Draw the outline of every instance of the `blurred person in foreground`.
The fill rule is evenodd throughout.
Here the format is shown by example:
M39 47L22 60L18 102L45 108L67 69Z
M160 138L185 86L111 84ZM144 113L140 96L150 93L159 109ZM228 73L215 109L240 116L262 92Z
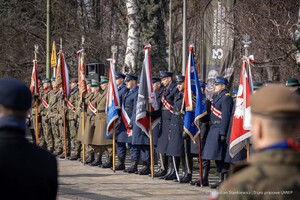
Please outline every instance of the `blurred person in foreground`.
M25 120L31 106L32 100L31 94L29 88L22 82L15 79L0 79L0 174L2 182L0 189L1 199L28 199L32 200L49 199L56 199L57 189L57 162L54 156L50 153L33 144L26 140L25 136L26 126Z
M299 145L295 142L300 130L300 101L298 96L283 85L276 84L272 84L258 90L250 99L250 103L252 115L252 136L254 148L256 152L250 159L248 163L238 167L238 172L234 174L225 182L221 185L218 198L222 200L227 199L233 200L240 199L299 199L300 195L300 152Z

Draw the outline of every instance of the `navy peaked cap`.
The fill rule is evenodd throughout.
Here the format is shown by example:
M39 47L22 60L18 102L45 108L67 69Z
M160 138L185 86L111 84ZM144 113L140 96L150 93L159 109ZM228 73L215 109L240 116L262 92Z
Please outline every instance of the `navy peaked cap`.
M161 79L157 77L153 77L152 80L152 82L153 84L157 82L161 82Z
M219 76L217 76L215 80L215 84L223 84L228 85L228 80L226 78Z
M135 82L138 78L138 77L132 74L126 74L125 81L126 82L131 80L135 80Z
M16 79L9 78L7 79L0 79L0 104L4 106L5 107L15 110L19 110L23 111L27 110L31 107L32 101L32 96L30 91L28 87L21 81Z
M185 76L179 75L177 75L176 78L176 82L179 83L180 82L184 82L185 78Z
M120 72L115 72L115 77L116 79L121 78L125 79L126 75Z
M172 77L173 73L172 72L164 71L160 71L160 78L168 77Z

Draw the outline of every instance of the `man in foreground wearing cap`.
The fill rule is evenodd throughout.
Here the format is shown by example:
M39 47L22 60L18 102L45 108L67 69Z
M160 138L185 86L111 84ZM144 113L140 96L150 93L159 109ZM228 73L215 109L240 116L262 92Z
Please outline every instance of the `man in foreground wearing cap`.
M300 131L300 100L298 96L283 85L275 84L260 88L250 99L250 103L252 115L251 124L252 122L252 135L253 143L256 154L251 157L249 163L244 166L244 168L239 167L239 171L233 175L221 185L218 199L223 200L228 199L232 200L241 199L275 199L279 200L292 199L299 199L300 195L300 150L295 141ZM229 193L229 191L237 191L237 193Z
M25 137L26 125L25 120L31 106L32 100L29 88L22 82L15 79L0 79L0 175L3 182L0 187L1 199L30 199L34 200L47 199L56 199L57 187L58 187L57 176L57 163L55 157L48 152L27 141Z
M211 107L210 122L210 128L207 136L205 145L203 151L202 160L215 160L216 166L219 173L219 179L217 183L211 185L212 188L217 188L222 181L223 181L228 170L229 165L224 162L227 147L226 140L226 136L228 131L231 115L233 104L233 100L227 90L228 80L218 75L215 80L215 90L214 88L215 96L213 99ZM206 162L207 164L205 168L206 173L208 173L210 168L210 162Z

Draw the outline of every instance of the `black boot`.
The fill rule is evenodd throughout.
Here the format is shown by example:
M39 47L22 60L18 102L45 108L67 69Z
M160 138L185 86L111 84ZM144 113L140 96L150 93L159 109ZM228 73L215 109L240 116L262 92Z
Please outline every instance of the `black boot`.
M210 185L210 188L214 189L218 188L220 184L224 181L225 173L221 172L219 176L219 180L215 183Z
M192 179L192 174L187 173L180 179L180 183L189 183Z
M178 174L178 172L180 161L180 157L170 157L172 161L173 165L172 163L172 168L171 172L167 177L166 175L165 180L172 180L177 178L176 173L176 169ZM175 159L175 165L174 167L173 158Z
M77 152L69 157L67 158L70 160L78 160L80 158L81 150L80 148L78 151L77 149Z
M162 154L159 154L160 165L159 169L154 172L154 177L161 177L166 175L167 174L167 170L165 170L169 167L167 167L168 165L168 161L166 156Z
M112 156L108 156L107 160L102 166L102 168L111 168L112 166Z
M88 155L86 161L85 159L85 164L88 164L94 162L95 158L95 156L94 152L90 152Z
M131 165L128 169L126 169L122 172L133 173L134 173L138 171L137 167L138 165L138 161L133 161L132 160Z
M115 170L124 170L125 168L125 158L118 157L118 162L116 166Z
M102 164L102 155L97 153L95 156L95 160L91 163L88 165L93 166L101 166Z
M172 157L168 157L168 168L167 172L164 176L160 176L159 179L164 179L168 176L170 176L170 174L174 173L173 166L173 164Z
M151 174L150 165L151 164L147 161L144 161L143 164L143 168L137 173L140 175L147 175Z

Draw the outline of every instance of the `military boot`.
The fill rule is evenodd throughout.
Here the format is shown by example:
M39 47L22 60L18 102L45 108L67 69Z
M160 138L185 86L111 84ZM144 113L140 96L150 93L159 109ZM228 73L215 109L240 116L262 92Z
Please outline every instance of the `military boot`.
M95 156L95 160L91 163L88 165L93 166L101 166L102 164L102 155L98 153L96 153Z
M74 154L67 158L70 160L78 160L80 158L81 150L78 150L78 151L74 153Z
M125 168L125 158L118 157L118 162L116 166L115 170L124 170Z
M166 170L168 167L167 168L168 164L167 156L163 155L164 154L159 154L160 165L159 169L154 172L154 177L161 177L166 175L167 174L167 170Z
M112 156L108 156L108 157L105 163L103 165L102 163L102 168L111 168L112 166Z
M151 174L150 165L151 164L147 161L144 161L143 164L143 168L140 170L139 170L138 174L141 175L147 175Z
M215 183L210 185L210 188L214 189L218 188L221 183L223 182L225 177L225 173L223 172L221 172L219 176L219 180Z
M175 160L175 166L173 162L172 163L171 172L171 173L163 179L167 180L172 180L177 178L176 173L178 173L179 166L180 162L180 157L170 157L172 161L174 160L173 159Z
M94 152L90 152L88 155L86 160L85 161L86 165L87 164L94 162L95 158L93 157L95 156Z
M132 160L131 165L128 169L126 169L122 172L133 173L134 173L138 171L137 167L138 165L138 161L133 161Z

